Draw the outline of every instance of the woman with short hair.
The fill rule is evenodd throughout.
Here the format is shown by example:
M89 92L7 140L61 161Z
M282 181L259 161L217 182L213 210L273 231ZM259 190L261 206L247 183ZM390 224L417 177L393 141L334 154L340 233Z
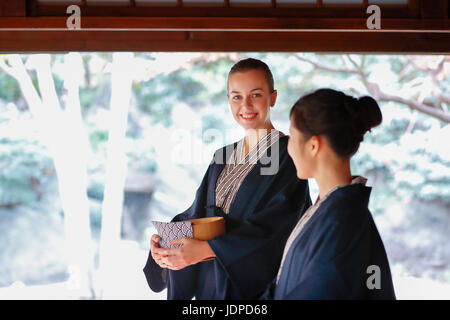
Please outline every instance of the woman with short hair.
M274 129L270 117L270 110L275 104L277 96L271 71L264 62L254 59L244 59L235 64L229 72L227 86L227 95L233 117L245 132L245 136L238 142L217 150L198 190L193 205L184 212L176 216L172 221L179 221L198 218L219 216L224 217L226 225L226 233L208 241L203 241L187 238L177 240L170 244L182 244L180 248L166 249L159 247L160 236L154 235L151 241L151 250L144 270L149 286L158 292L168 287L168 299L254 299L261 295L278 270L285 242L299 216L311 204L307 181L298 179L295 174L295 168L287 152L287 136Z

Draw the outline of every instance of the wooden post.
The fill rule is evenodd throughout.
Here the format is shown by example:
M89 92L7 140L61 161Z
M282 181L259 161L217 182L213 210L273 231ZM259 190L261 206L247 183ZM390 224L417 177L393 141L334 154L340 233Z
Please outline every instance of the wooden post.
M26 15L26 0L0 0L0 16L7 17L25 17Z

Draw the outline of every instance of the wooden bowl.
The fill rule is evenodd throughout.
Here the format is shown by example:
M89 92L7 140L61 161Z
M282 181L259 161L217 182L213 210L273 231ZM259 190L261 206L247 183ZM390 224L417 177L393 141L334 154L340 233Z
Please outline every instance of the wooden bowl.
M225 234L225 222L223 217L210 217L206 218L201 218L197 219L187 220L193 223L192 227L194 239L201 240L210 240L214 239L217 235Z

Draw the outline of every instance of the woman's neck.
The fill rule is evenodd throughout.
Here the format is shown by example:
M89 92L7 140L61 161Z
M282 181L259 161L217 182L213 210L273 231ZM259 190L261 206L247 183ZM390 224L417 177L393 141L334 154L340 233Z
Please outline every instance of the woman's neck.
M318 174L313 178L315 178L319 188L319 198L322 199L330 190L339 185L343 185L350 184L352 179L350 168L350 159L338 159L330 157L330 158L324 160L317 170Z
M249 129L245 130L244 149L244 156L265 136L272 130L275 129L271 122L269 122L267 126L268 127L263 128L253 129Z

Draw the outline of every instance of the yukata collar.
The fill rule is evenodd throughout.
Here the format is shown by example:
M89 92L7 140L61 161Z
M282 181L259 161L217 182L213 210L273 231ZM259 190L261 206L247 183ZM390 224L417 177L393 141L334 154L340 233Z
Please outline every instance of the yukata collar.
M280 137L285 136L282 132L275 129L270 129L272 130L267 130L265 135L259 139L258 143L248 152L246 156L243 156L245 137L238 141L237 145L232 154L231 159L233 159L235 164L241 164L247 162L256 163L261 157L272 145L278 141Z
M315 203L314 202L314 206L316 206L323 202L326 198L328 198L330 194L339 189L348 185L350 184L341 184L336 186L331 189L325 194L323 198L318 197ZM352 176L352 179L350 185L353 184L361 184L364 186L365 186L367 182L367 178L358 175L356 176Z

